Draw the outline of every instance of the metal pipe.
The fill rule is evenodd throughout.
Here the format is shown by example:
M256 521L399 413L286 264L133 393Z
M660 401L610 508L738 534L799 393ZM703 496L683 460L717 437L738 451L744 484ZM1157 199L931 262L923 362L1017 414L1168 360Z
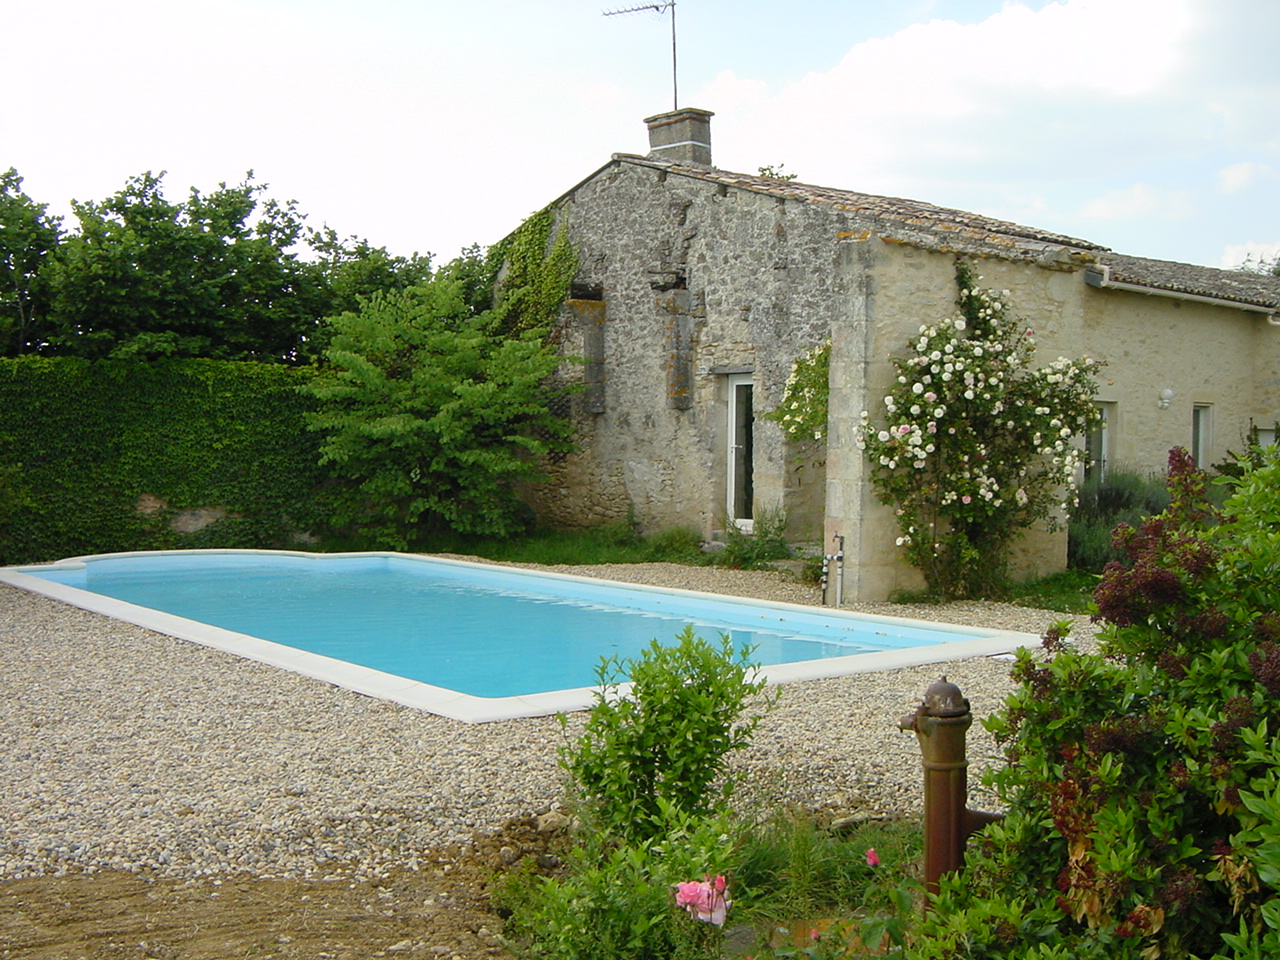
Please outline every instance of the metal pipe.
M844 543L845 537L842 535L834 535L832 539L837 541L838 547L834 558L837 562L836 585L836 599L835 606L838 608L842 607L843 599L844 550Z
M967 810L967 763L965 739L973 720L969 705L958 687L943 677L928 688L919 707L900 721L900 729L915 731L920 745L924 770L924 790L925 884L929 894L937 894L940 876L963 868L965 842L970 835L1002 815Z
M1110 265L1096 264L1085 269L1084 278L1087 285L1100 289L1107 288L1231 308L1263 314L1271 325L1280 326L1280 321L1277 317L1277 309L1273 306L1190 293L1112 279L1112 269Z

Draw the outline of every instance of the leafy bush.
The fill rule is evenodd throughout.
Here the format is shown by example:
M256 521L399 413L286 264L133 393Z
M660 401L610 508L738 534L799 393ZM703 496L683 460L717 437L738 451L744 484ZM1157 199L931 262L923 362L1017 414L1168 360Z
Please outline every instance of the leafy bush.
M762 714L741 715L752 703L767 710L774 698L762 695L764 683L753 679L748 649L735 650L727 636L714 646L685 629L671 648L654 641L638 660L603 659L597 671L601 689L581 737L561 750L561 764L570 776L581 823L564 878L554 879L515 875L502 886L498 900L509 913L510 946L518 955L545 960L659 960L704 958L721 933L676 908L675 885L729 872L738 841L723 804L733 787L723 776L726 755L746 744ZM620 686L629 676L632 687L625 692Z
M673 894L676 883L728 872L736 847L735 831L724 817L682 818L666 805L667 820L653 837L637 842L619 843L607 835L588 833L586 842L569 853L564 877L556 879L514 874L501 885L497 894L498 908L509 914L506 924L507 945L518 956L541 960L704 960L712 955L709 942L718 939L720 931L698 922L677 908Z
M653 641L638 660L604 659L596 671L600 688L582 736L561 752L561 763L572 778L586 814L604 833L635 843L658 837L671 818L663 812L666 805L679 816L698 816L712 811L732 793L733 781L721 778L729 752L745 747L764 713L756 712L744 718L741 713L753 704L761 710L769 709L777 697L763 694L765 682L754 677L749 648L736 649L725 634L716 646L696 636L687 626L672 647ZM621 688L630 679L629 691Z
M1088 432L1099 414L1093 403L1098 362L1060 358L1041 368L1034 367L1034 337L1025 320L1009 313L1009 292L981 289L966 264L957 262L958 314L921 326L904 356L891 358L896 378L880 410L863 412L854 439L867 456L871 481L880 500L892 507L902 535L895 540L906 561L920 569L930 592L945 599L998 596L1006 589L1009 545L1027 528L1039 523L1054 530L1074 500L1074 471L1081 455L1070 439Z
M1169 497L1163 476L1114 468L1101 478L1090 478L1080 487L1078 503L1070 519L1068 530L1068 563L1071 568L1100 573L1107 563L1123 559L1123 552L1111 544L1112 532L1121 521L1137 527L1147 517L1160 513L1168 506Z
M1081 653L1061 643L1061 631L1049 631L1044 659L1022 652L1014 672L1021 687L987 726L1006 747L1009 764L992 775L992 783L1009 807L1008 820L990 827L971 851L968 868L945 884L909 955L916 958L984 957L1141 958L1190 956L1236 958L1273 956L1280 924L1280 808L1275 790L1280 778L1271 739L1280 726L1280 462L1273 450L1262 467L1245 472L1219 514L1208 497L1208 483L1183 450L1170 453L1169 508L1136 528L1122 526L1116 535L1127 561L1108 565L1095 595L1104 628L1098 655Z
M550 411L548 402L560 392L547 381L562 360L540 331L508 336L502 331L502 311L472 314L461 281L441 277L397 295L375 296L357 313L346 313L330 321L333 332L323 365L307 388L319 405L308 424L321 434L321 455L343 484L334 519L335 525L381 549L410 550L434 529L450 529L460 533L508 535L528 524L514 492L514 483L538 478L537 456L571 448L569 422Z
M792 555L786 534L786 513L780 509L763 509L756 511L752 533L743 532L731 519L725 518L722 522L725 538L725 549L710 555L710 562L715 565L739 569L760 569L769 567L769 561L787 558Z
M1249 428L1242 439L1243 447L1240 452L1229 450L1223 461L1212 465L1212 469L1220 475L1240 478L1247 468L1258 468L1266 463L1266 446L1261 443L1260 427L1251 420ZM1280 435L1280 422L1273 422L1271 429L1272 435Z

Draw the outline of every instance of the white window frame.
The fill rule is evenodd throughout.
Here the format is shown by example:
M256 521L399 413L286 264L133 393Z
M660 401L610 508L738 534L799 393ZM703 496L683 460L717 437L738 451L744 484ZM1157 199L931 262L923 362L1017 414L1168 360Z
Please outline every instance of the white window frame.
M1206 470L1210 465L1210 455L1213 439L1213 405L1209 403L1197 403L1192 404L1192 418L1190 452L1197 467Z
M727 375L726 466L726 516L743 533L754 533L754 485L752 456L753 450L752 438L754 421L754 376L749 373ZM744 425L741 421L742 405L742 391L746 391L746 401L751 420Z
M1112 401L1096 401L1094 405L1100 415L1100 421L1085 439L1085 452L1084 475L1085 479L1094 479L1095 473L1098 479L1105 478L1113 463L1113 444L1116 403Z

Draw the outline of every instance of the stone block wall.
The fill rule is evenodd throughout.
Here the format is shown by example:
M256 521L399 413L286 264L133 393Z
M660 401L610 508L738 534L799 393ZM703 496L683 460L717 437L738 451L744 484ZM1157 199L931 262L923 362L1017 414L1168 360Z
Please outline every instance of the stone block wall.
M846 280L837 267L836 227L828 210L732 189L667 172L660 164L625 161L605 169L564 200L560 209L579 257L581 286L601 289L603 296L591 317L577 301L565 308L561 338L566 353L586 360L565 375L584 378L585 392L575 398L576 439L582 449L554 468L556 480L537 496L536 509L561 523L584 524L631 511L642 530L688 525L708 534L718 528L726 512L728 375L746 373L752 377L755 415L753 470L756 508L785 508L797 536L819 536L824 485L822 452L803 463L775 425L759 416L778 404L794 359L824 340L843 305L841 289Z

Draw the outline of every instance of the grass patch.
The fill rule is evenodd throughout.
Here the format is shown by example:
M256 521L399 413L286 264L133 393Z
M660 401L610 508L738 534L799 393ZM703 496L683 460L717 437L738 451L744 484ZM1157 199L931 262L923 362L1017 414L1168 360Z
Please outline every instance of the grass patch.
M1056 611L1072 614L1082 614L1091 612L1093 601L1093 591L1099 580L1099 576L1084 570L1073 569L1011 587L1009 600L1016 605Z
M741 910L739 918L763 930L784 921L808 918L864 915L894 908L892 892L903 880L918 879L923 846L921 825L915 821L870 821L842 831L821 825L812 813L804 810L781 809L767 821L747 831L737 855L738 861L734 877ZM874 850L879 861L874 867L867 861L870 850Z
M689 528L671 528L646 537L638 536L630 523L622 522L579 530L561 530L543 529L517 538L483 538L452 536L434 537L422 552L463 554L503 562L530 563L553 565L623 564L649 562L705 563L706 559L701 550L701 535Z

